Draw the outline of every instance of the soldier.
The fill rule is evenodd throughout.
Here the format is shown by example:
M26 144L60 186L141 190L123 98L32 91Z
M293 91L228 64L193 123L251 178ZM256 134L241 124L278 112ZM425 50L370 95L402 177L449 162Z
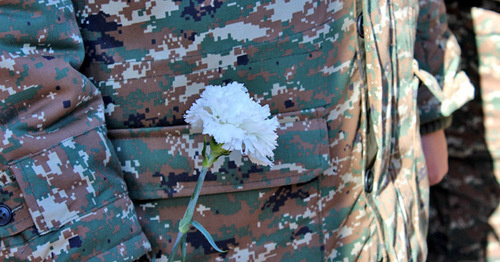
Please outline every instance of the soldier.
M500 10L500 2L494 0L470 1L446 1L450 28L457 37L462 48L462 66L470 78L473 85L477 87L475 99L453 114L453 123L446 133L449 146L449 159L450 171L443 182L431 188L430 215L428 243L429 249L429 261L500 261L500 247L498 239L500 227L500 216L498 208L500 200L500 158L498 138L499 102L498 98L500 74L497 68L500 64L498 41L499 32L497 28L500 18L496 11Z
M423 261L427 255L426 243L429 179L422 150L420 130L426 133L423 137L431 182L436 183L445 172L447 156L443 130L452 112L471 98L473 91L465 74L456 70L460 50L442 18L445 10L442 1L391 0L297 1L105 1L15 1L1 1L0 45L1 149L2 212L1 249L3 259L53 260L106 260L165 259L172 248L179 223L201 167L202 135L191 133L182 116L207 85L223 85L230 82L244 83L253 98L267 105L280 122L278 143L272 168L254 165L237 152L219 159L210 170L196 208L195 219L204 225L225 253L217 253L196 229L187 234L187 260L274 261L368 260Z

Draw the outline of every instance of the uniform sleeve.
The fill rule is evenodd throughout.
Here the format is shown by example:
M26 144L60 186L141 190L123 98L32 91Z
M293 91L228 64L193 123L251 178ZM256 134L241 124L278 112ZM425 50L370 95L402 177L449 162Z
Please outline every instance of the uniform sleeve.
M92 257L112 257L111 253L136 259L146 252L149 244L143 235L121 174L119 161L108 138L104 119L102 99L98 90L78 69L84 58L83 44L75 18L71 1L42 1L29 2L20 1L1 1L0 7L0 203L8 218L1 221L0 236L2 244L1 257L17 260L86 260ZM120 254L118 248L126 251Z
M415 75L422 81L418 92L418 100L421 128L422 133L433 131L447 126L450 122L450 115L457 109L473 98L474 94L474 89L467 76L464 72L459 70L460 58L460 48L456 39L447 27L445 3L440 0L435 1L427 0L422 0L418 2L420 10L417 28L417 33L415 47L415 56L416 62L414 66Z

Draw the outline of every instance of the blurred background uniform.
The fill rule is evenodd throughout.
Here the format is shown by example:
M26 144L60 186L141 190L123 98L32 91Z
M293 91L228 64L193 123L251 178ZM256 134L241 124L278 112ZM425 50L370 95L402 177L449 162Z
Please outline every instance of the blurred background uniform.
M449 27L458 39L462 49L461 65L476 88L476 98L454 113L452 126L447 130L447 136L449 155L449 173L441 183L431 188L431 199L429 233L428 238L429 252L428 261L500 261L500 246L499 242L500 228L500 188L499 184L500 178L500 14L500 0L468 1L446 0Z

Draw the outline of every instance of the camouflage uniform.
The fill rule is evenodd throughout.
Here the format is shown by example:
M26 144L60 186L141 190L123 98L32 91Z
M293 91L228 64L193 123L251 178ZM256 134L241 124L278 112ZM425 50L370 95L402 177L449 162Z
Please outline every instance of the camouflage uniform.
M428 181L420 142L419 123L439 129L444 119L470 98L471 87L466 76L457 72L459 53L456 42L447 30L442 2L409 0L273 1L52 1L14 1L1 2L1 38L0 89L2 116L1 140L2 202L14 211L13 221L0 228L2 257L35 260L136 259L150 250L149 258L165 259L173 244L178 224L194 186L201 163L202 135L190 133L182 117L206 85L236 81L244 83L253 97L268 105L281 122L274 167L255 166L236 152L218 160L207 177L194 218L206 227L220 247L229 251L219 255L195 229L188 234L188 260L273 261L369 260L425 260L428 205Z
M499 30L500 16L492 10L500 10L500 1L494 0L471 1L467 2L451 0L446 2L450 28L457 37L462 48L462 66L470 78L473 85L477 87L475 99L454 113L452 126L446 131L449 148L449 173L441 183L431 188L429 234L428 238L429 254L429 261L500 261L500 247L498 239L500 232L500 212L498 208L500 201L500 158L498 124L500 109L499 90L500 76L499 72L500 61Z

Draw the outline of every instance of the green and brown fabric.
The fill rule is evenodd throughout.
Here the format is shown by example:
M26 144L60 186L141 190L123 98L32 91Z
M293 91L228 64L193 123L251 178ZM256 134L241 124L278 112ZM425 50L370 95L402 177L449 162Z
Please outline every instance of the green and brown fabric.
M472 89L465 74L458 72L459 50L456 41L447 29L443 2L437 1L396 0L290 1L104 1L13 1L0 2L0 74L1 142L0 161L3 203L12 209L13 221L0 228L3 258L15 260L121 260L148 259L165 260L174 243L178 224L197 179L201 165L202 135L191 133L182 116L208 84L219 85L235 81L245 84L253 98L270 107L281 123L273 168L253 165L237 152L220 159L209 172L196 208L195 219L204 225L225 253L217 253L195 229L187 235L188 261L315 261L362 260L423 261L427 253L428 180L420 142L419 123L428 124L446 117L472 97Z

